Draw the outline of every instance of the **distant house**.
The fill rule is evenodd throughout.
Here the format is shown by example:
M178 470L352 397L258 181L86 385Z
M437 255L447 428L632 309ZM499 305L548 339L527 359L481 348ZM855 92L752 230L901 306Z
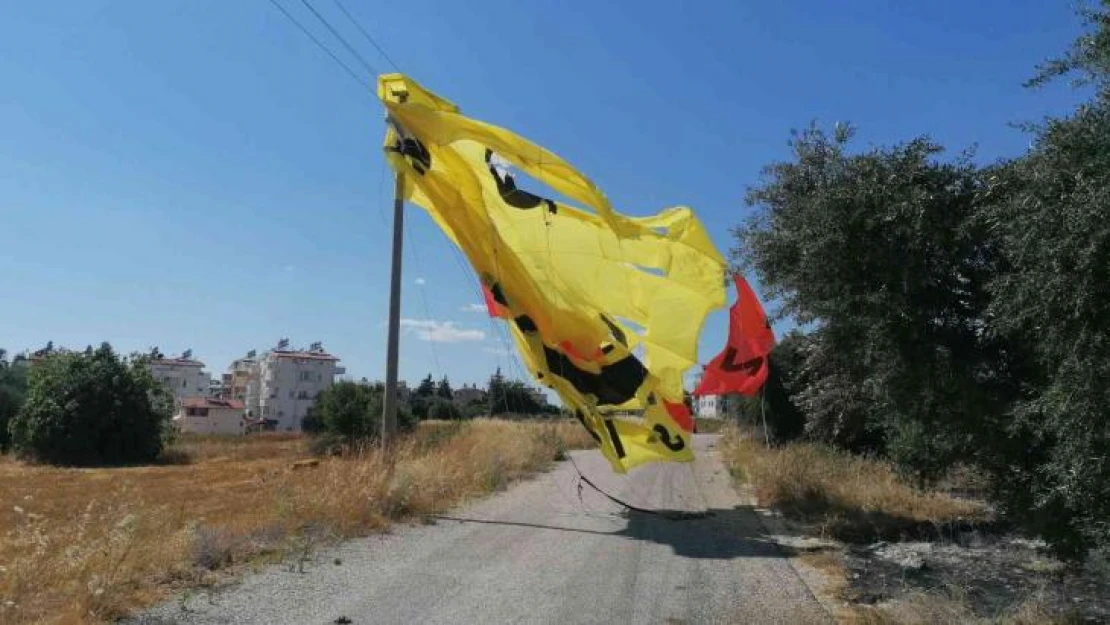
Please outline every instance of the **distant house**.
M181 432L201 434L232 435L242 435L247 433L250 423L246 417L243 402L236 399L226 399L207 397L190 397L182 400L173 421L176 428Z
M487 397L487 391L479 388L475 385L465 385L460 388L454 389L453 394L453 400L460 405L466 405L476 401L486 401Z

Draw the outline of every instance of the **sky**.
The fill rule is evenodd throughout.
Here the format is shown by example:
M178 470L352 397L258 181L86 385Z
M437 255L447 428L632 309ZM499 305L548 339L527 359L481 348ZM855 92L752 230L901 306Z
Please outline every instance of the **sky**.
M353 377L384 378L393 183L381 154L384 112L373 93L337 65L267 0L76 0L33 3L0 0L0 345L13 353L53 343L77 349L107 341L123 353L157 346L170 355L189 349L216 374L250 349L266 350L283 337L299 347L321 340ZM623 214L647 215L677 204L692 207L724 255L734 246L729 230L752 213L743 198L767 164L788 158L790 129L848 121L858 127L856 149L929 136L955 153L974 146L981 162L1019 155L1031 138L1012 124L1067 112L1080 98L1063 83L1034 91L1022 86L1037 64L1063 51L1081 27L1069 3L1034 0L891 2L887 0L666 2L511 1L463 2L339 0L405 74L460 106L464 114L510 129L557 153L591 177ZM421 209L406 207L400 377L414 383L427 374L482 385L498 366L510 377L526 378L504 326L485 315L472 269ZM331 0L307 0L372 66L364 68L300 0L276 0L368 84L392 68ZM705 363L725 345L727 309L709 316L698 349Z

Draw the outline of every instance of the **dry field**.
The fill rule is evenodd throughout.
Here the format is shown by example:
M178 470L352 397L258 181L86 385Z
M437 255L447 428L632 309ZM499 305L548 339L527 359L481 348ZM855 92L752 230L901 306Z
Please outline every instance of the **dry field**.
M135 468L67 469L29 465L0 457L0 623L85 623L106 621L162 599L173 590L216 582L249 566L309 552L318 543L382 530L392 522L442 512L470 498L489 493L547 466L567 449L592 446L592 440L577 423L567 421L538 423L480 420L461 423L424 423L388 453L372 448L342 458L330 457L312 463L307 438L285 435L259 435L239 439L193 438L181 442L167 455L175 464Z

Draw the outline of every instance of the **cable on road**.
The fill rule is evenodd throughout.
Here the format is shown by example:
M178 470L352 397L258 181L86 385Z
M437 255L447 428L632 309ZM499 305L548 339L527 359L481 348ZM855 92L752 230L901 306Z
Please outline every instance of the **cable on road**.
M579 477L578 494L581 502L582 487L582 483L588 485L600 494L615 503L631 511L657 516L670 520L687 520L705 518L712 515L710 512L668 512L643 508L630 504L608 493L596 485L584 475L574 460L572 456L568 456Z

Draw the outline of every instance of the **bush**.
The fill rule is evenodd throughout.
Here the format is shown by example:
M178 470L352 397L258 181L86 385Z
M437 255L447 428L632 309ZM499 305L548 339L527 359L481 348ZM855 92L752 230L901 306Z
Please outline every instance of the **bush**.
M349 443L380 439L384 403L384 387L380 385L369 385L346 381L342 381L333 385L321 393L310 413L306 418L315 433L337 436ZM398 404L398 430L407 431L412 429L416 421L403 404Z
M52 464L84 466L113 465L154 462L163 451L171 414L171 404L163 388L154 380L142 359L123 361L106 342L95 351L90 348L82 353L53 353L31 369L26 402L10 424L12 448L22 456Z
M437 397L431 404L429 412L429 418L436 420L458 420L463 418L463 414L459 407L451 401Z
M10 421L18 412L24 403L26 392L26 376L24 367L10 365L3 357L3 350L0 350L0 452L6 451L10 443L9 426Z

